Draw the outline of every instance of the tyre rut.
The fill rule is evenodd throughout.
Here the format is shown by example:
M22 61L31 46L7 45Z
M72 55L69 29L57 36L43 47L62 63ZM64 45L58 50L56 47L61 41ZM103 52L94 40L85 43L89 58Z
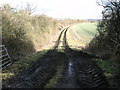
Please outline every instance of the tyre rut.
M55 87L58 88L82 88L89 87L87 88L98 87L107 87L109 86L105 76L104 76L103 72L94 61L90 60L93 58L97 58L96 56L90 55L81 51L72 50L69 46L67 42L67 37L66 39L67 30L71 27L68 27L64 29L63 30L60 34L57 41L56 41L55 45L52 50L50 50L41 58L32 66L29 68L25 70L17 76L16 82L15 82L11 85L8 87L17 88L44 88L44 87L53 76L54 78L55 73L57 72L56 67L64 64L66 65L64 71L63 77L61 78L60 79L58 83ZM60 43L60 41L62 34L63 36L63 47L64 53L60 52L57 51L58 47Z
M83 88L88 87L86 88L97 87L107 87L109 86L105 76L104 75L102 71L99 67L94 61L88 59L93 58L97 58L92 55L90 55L86 53L73 50L70 48L67 42L66 35L67 31L69 27L67 28L66 29L64 35L63 41L64 51L68 59L68 63L66 73L64 76L65 76L63 80L64 81L60 81L64 84L61 84L61 87L64 88ZM83 57L85 56L88 56L88 58Z

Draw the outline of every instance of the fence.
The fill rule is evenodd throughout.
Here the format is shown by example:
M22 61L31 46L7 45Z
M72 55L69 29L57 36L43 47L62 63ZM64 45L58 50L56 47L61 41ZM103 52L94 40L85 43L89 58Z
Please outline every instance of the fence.
M0 45L0 70L4 69L6 67L12 63L9 55L7 50L4 45Z

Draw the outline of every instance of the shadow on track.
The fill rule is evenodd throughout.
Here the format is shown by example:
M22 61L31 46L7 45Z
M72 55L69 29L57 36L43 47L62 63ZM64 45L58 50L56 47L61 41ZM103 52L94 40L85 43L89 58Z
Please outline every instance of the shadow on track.
M108 85L108 84L102 71L93 60L90 59L97 58L96 56L85 53L81 51L74 50L70 48L67 42L67 37L66 39L67 30L70 28L68 27L64 29L60 34L57 41L56 42L54 47L46 53L43 57L39 58L39 60L30 67L22 72L16 76L16 78L13 77L13 78L9 80L12 83L8 86L4 86L4 87L11 88L44 88L44 87L48 82L55 74L57 71L56 67L58 66L65 65L63 77L59 79L58 84L55 86L53 87L58 88L82 88L89 87L87 88L96 87L107 87ZM64 52L60 52L57 50L60 43L60 41L62 34L64 34L63 39L63 48Z
M66 34L69 27L67 28L66 29L64 33L63 48L67 58L67 65L66 70L64 74L64 78L62 79L61 80L62 83L59 83L57 86L64 88L85 88L100 87L100 88L107 87L109 86L105 76L104 76L103 72L95 62L90 59L97 58L98 58L97 56L88 54L81 51L74 50L70 48L67 42Z

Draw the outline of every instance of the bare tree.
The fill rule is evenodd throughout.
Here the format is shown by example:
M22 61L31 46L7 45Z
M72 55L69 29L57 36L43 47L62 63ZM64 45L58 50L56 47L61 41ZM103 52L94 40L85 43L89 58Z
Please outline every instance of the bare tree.
M32 5L28 3L27 4L25 9L29 14L29 15L33 13L33 11L34 13L36 9L37 8Z
M114 45L109 43L114 43L117 49L120 45L120 0L102 0L101 3L98 3L104 7L104 11L102 12L103 16L103 18L101 22L99 23L98 28L99 33L101 36L101 37L106 39L107 40L108 40L109 45L111 45L109 46ZM115 52L118 53L118 50Z
M118 59L117 58L118 68L118 76L120 76L120 70L119 72L120 68L120 0L100 0L102 1L98 4L101 5L105 8L104 9L102 13L103 15L101 23L100 21L98 26L99 36L99 40L97 41L101 41L99 43L100 45L104 44L103 45L110 48L110 53L114 53Z

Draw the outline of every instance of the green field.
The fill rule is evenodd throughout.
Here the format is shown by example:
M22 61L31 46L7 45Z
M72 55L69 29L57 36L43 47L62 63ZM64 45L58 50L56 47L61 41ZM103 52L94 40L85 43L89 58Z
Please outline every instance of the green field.
M68 44L72 46L77 46L75 48L80 46L84 48L85 46L89 44L92 39L94 38L97 33L97 23L82 23L72 26L68 32L68 37L67 35L68 40Z
M97 23L81 23L83 24L76 25L75 28L77 33L80 37L81 41L85 43L86 44L87 44L94 38L97 33L97 29L96 31L97 27Z

